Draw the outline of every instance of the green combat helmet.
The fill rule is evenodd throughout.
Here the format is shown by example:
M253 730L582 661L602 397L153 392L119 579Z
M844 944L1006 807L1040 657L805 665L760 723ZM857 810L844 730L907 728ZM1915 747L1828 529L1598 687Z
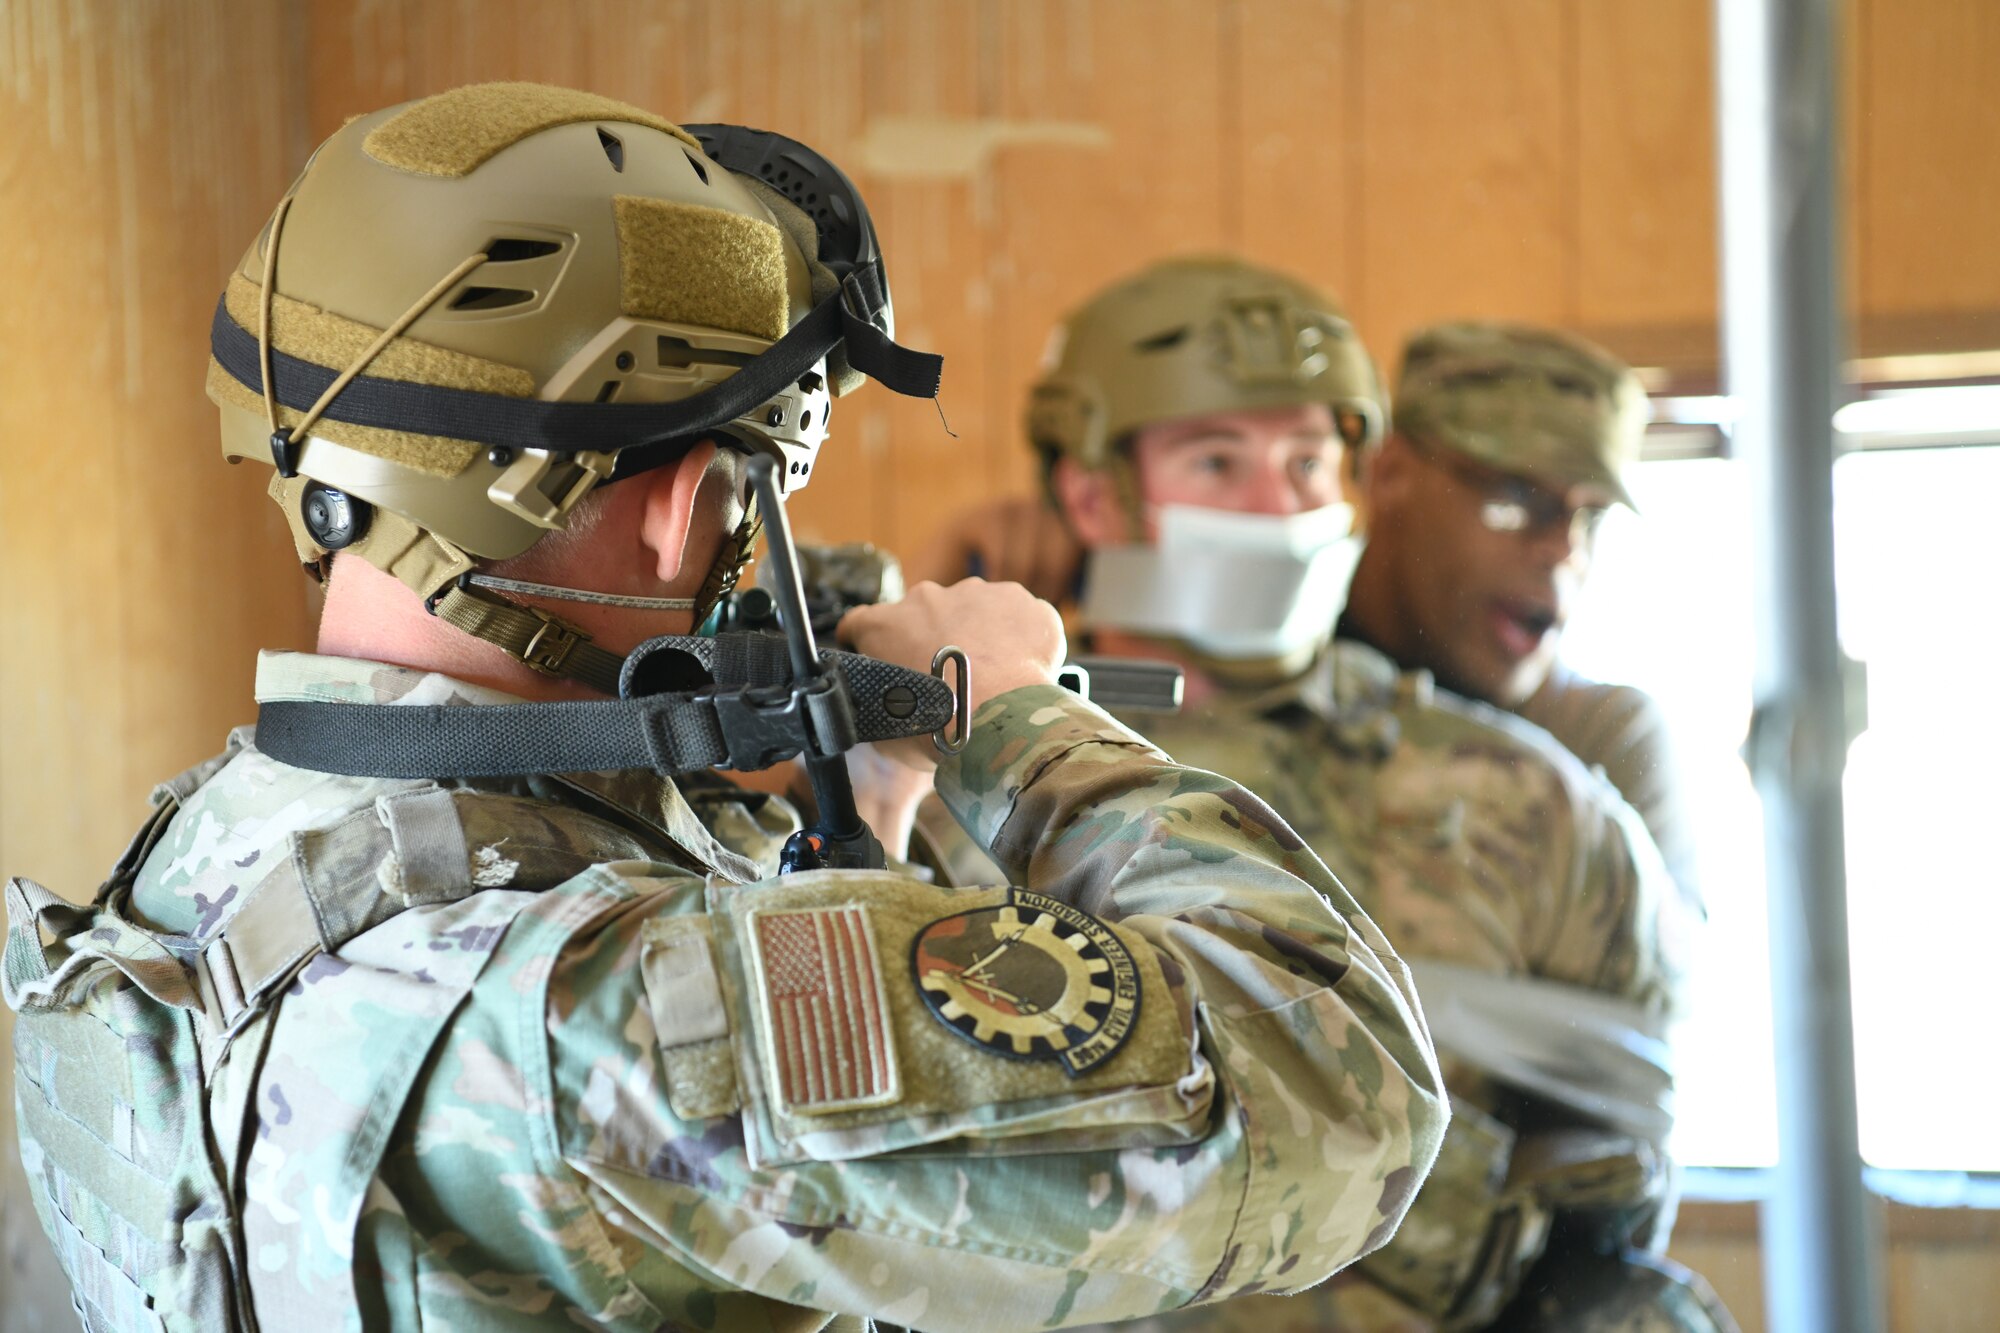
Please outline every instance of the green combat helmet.
M1040 454L1052 501L1056 461L1066 456L1085 469L1109 472L1136 531L1148 526L1129 438L1146 425L1214 414L1324 405L1353 455L1378 440L1386 424L1386 404L1373 363L1338 305L1288 276L1227 256L1196 256L1163 261L1117 283L1074 312L1054 333L1043 377L1032 389L1027 422L1028 438ZM1156 541L1099 547L1089 553L1082 606L1085 622L1164 638L1193 653L1211 673L1238 679L1292 674L1310 656L1338 615L1359 553L1351 506L1337 504L1284 518L1173 504L1159 510Z
M1406 344L1395 395L1397 428L1417 441L1457 451L1489 465L1563 491L1585 484L1601 487L1629 507L1633 505L1622 476L1637 460L1648 415L1647 398L1634 373L1615 357L1583 339L1546 330L1509 325L1465 322L1435 325L1415 333Z
M1298 280L1230 256L1186 256L1155 264L1100 293L1059 325L1051 339L1041 378L1031 390L1026 429L1047 470L1064 454L1088 469L1117 468L1128 503L1136 508L1137 491L1128 463L1116 446L1144 425L1203 414L1327 403L1333 410L1338 428L1351 449L1376 441L1386 425L1387 405L1375 367L1340 306Z
M839 169L790 139L727 126L682 127L605 97L539 85L498 83L462 88L354 119L319 148L231 277L214 319L208 392L221 408L223 454L275 464L272 493L287 515L302 562L322 575L331 552L353 553L396 577L453 627L495 643L532 668L615 693L619 660L565 622L495 594L479 565L519 554L564 524L592 488L678 458L703 439L773 459L782 494L809 482L834 396L871 376L918 397L935 393L937 362L896 347L886 278L865 208ZM698 624L739 575L757 533L748 514L689 608Z

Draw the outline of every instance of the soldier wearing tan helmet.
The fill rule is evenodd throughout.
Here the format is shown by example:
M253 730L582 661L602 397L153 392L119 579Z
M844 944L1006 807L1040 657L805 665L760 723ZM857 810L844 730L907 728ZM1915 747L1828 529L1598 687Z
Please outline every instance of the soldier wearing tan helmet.
M1633 504L1624 481L1637 458L1649 411L1637 377L1618 359L1578 337L1530 327L1464 322L1422 329L1408 340L1396 390L1395 427L1372 463L1367 502L1376 519L1369 555L1359 570L1340 633L1368 641L1407 667L1423 667L1453 691L1510 709L1549 731L1589 765L1600 768L1642 815L1683 891L1698 901L1692 840L1674 782L1663 718L1653 700L1636 689L1584 680L1557 660L1558 647L1591 566L1597 528L1610 506Z
M1372 643L1404 667L1422 667L1453 692L1512 710L1550 732L1589 766L1599 767L1641 815L1685 894L1699 898L1692 836L1677 793L1664 721L1652 699L1634 688L1585 680L1556 660L1560 639L1589 570L1597 526L1610 505L1631 503L1623 480L1636 460L1648 412L1633 372L1603 350L1570 335L1520 326L1455 321L1419 331L1408 342L1394 397L1394 424L1357 495L1372 521L1372 538L1358 565L1341 633ZM1073 536L1051 510L1017 499L963 515L913 569L932 578L954 578L969 567L1022 582L1054 601L1072 595L1080 556Z
M1190 673L1186 709L1128 719L1176 759L1244 780L1324 859L1411 959L1443 1052L1455 1113L1439 1163L1398 1235L1348 1273L1300 1297L1256 1299L1147 1322L1160 1328L1476 1329L1523 1317L1524 1283L1562 1292L1561 1317L1606 1319L1637 1301L1695 1328L1728 1326L1696 1280L1650 1257L1602 1270L1549 1247L1583 1231L1612 1250L1658 1230L1670 1186L1661 1146L1670 1118L1670 1070L1632 1055L1634 1031L1657 1035L1678 983L1685 912L1634 814L1541 730L1448 692L1361 642L1327 642L1357 554L1345 495L1387 416L1371 363L1337 305L1293 279L1230 258L1160 263L1098 294L1059 328L1027 415L1057 515L1084 551L1079 614L1093 650L1177 661Z
M269 467L303 564L328 584L319 652L263 655L258 726L155 793L156 811L89 907L21 879L6 886L5 998L16 1010L22 1160L86 1329L692 1328L807 1332L872 1316L934 1330L1043 1327L1130 1316L1333 1272L1393 1232L1442 1135L1443 1091L1406 970L1342 887L1233 783L1180 767L1051 680L1065 644L1056 614L1014 585L930 586L851 616L814 677L770 637L697 634L751 543L743 477L796 490L818 472L830 398L869 377L919 396L935 392L936 365L892 343L888 287L865 208L842 173L801 143L729 126L680 127L610 99L533 85L471 86L357 118L322 145L233 275L213 321L210 378L228 456ZM987 888L954 893L867 861L775 875L816 848L792 810L714 774L871 740L920 769L1004 874ZM973 659L955 694L928 671L948 638ZM956 748L932 744L957 702Z

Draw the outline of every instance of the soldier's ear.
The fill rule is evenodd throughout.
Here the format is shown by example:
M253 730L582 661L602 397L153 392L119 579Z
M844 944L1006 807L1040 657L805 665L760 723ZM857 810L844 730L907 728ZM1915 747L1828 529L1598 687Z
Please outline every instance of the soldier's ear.
M697 571L704 579L714 560L724 534L733 530L742 513L734 478L741 468L729 467L714 442L703 442L673 465L660 467L618 484L643 488L639 536L660 581L672 584L685 571Z
M1121 501L1115 479L1109 469L1087 469L1066 456L1055 460L1051 476L1051 488L1063 517L1080 544L1087 549L1130 541L1128 517Z

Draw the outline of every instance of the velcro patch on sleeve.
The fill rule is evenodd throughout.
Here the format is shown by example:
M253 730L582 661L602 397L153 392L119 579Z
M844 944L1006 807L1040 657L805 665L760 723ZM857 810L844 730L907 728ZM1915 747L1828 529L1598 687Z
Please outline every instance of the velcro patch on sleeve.
M754 910L747 919L754 972L753 998L763 1031L769 1084L782 1111L792 1114L817 1114L895 1103L902 1094L879 953L864 905L851 903L795 910Z
M707 934L692 929L672 930L685 919L667 918L646 923L641 954L642 976L660 1047L671 1049L728 1036L729 1025L721 987Z

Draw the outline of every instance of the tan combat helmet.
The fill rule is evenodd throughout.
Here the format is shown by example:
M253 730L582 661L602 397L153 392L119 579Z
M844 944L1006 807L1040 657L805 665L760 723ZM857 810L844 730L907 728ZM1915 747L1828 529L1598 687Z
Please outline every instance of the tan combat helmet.
M1463 322L1437 325L1419 331L1407 341L1395 393L1397 430L1422 443L1455 450L1503 471L1527 477L1562 491L1584 483L1601 487L1630 507L1632 503L1622 477L1637 458L1649 413L1645 394L1632 370L1604 350L1580 338L1543 329L1499 324Z
M1046 476L1058 456L1069 456L1088 469L1117 467L1129 504L1136 504L1136 487L1116 446L1142 425L1211 413L1324 403L1332 407L1339 432L1352 449L1380 438L1387 408L1374 365L1340 307L1299 280L1233 257L1218 255L1177 258L1157 263L1106 289L1068 317L1053 336L1040 381L1032 388L1027 418L1028 438L1042 456Z
M320 146L230 280L214 320L208 391L221 408L223 454L276 464L274 487L307 568L322 570L331 551L352 552L399 578L451 625L498 644L533 668L615 691L617 659L553 616L482 589L479 563L517 555L557 528L594 487L678 458L702 439L773 456L783 490L807 484L834 396L873 376L902 392L935 393L936 362L895 346L888 288L865 208L839 169L788 138L725 126L682 127L606 97L532 84L487 84L458 89L355 119ZM756 533L748 518L692 606L698 621L739 575Z

